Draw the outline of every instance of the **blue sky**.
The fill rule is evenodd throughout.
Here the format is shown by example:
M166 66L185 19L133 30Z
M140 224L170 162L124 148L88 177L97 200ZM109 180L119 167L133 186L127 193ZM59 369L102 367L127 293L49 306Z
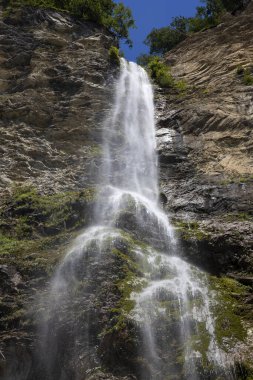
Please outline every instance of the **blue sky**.
M132 49L130 49L124 44L121 45L121 50L123 50L126 58L131 61L135 61L137 56L142 53L148 53L148 47L143 44L145 38L152 28L157 28L167 26L171 21L172 17L181 15L184 16L193 16L195 12L196 6L200 5L200 0L116 0L116 2L123 2L127 6L131 8L137 27L137 29L131 30L130 34L134 45Z

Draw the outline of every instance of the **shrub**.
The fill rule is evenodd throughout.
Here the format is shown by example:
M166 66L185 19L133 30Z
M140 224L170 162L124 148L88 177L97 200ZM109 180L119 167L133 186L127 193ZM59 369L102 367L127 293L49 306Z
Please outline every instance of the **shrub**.
M243 79L243 83L248 86L249 86L253 85L253 74L252 70L248 68L244 70Z
M186 82L182 80L178 81L172 76L170 67L163 63L161 59L159 57L155 56L150 56L147 60L148 64L147 65L147 69L151 77L157 84L163 88L171 88L178 91L178 92L182 94L183 93L187 90L187 86Z
M111 46L109 50L109 57L111 62L116 64L119 65L120 63L120 56L119 49L117 47L113 46Z
M240 65L237 68L236 72L237 74L241 79L243 84L249 86L253 85L253 67L242 68L244 67Z
M174 82L174 80L170 72L170 68L163 63L162 62L159 57L154 56L149 62L147 67L151 77L152 78L162 87L172 87Z

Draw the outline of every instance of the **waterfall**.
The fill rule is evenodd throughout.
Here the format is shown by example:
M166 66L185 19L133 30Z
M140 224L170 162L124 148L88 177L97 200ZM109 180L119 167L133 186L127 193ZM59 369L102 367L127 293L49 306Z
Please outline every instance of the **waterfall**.
M45 378L52 380L76 379L87 378L74 373L67 373L59 360L68 361L70 355L81 362L87 377L90 369L100 365L95 334L97 314L92 307L96 287L103 269L104 254L115 249L115 242L124 246L127 235L133 237L135 244L132 253L141 276L139 289L131 292L130 301L134 304L127 317L137 330L139 342L137 354L140 358L140 369L136 371L138 379L148 380L183 379L193 380L202 379L233 379L230 362L227 356L219 346L215 334L215 320L212 313L216 298L214 292L210 291L206 274L182 260L178 255L177 240L167 216L159 206L158 169L156 153L154 107L152 87L146 72L139 66L121 59L121 72L115 86L115 99L113 107L104 124L103 143L103 161L99 174L100 190L94 212L94 225L84 231L74 242L71 248L58 267L50 285L50 290L40 331L42 342L40 356L44 358L47 374ZM67 345L73 348L65 352ZM64 324L64 333L60 327Z

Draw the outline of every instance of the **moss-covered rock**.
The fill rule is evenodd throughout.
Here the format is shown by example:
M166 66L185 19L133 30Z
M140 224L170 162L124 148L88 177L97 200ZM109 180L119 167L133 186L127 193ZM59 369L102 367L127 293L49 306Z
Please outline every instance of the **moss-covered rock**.
M0 287L0 324L2 332L2 341L6 342L10 339L21 339L32 338L36 331L34 318L31 314L31 306L36 298L38 289L43 289L61 259L65 253L69 245L80 229L89 223L91 219L91 211L95 196L95 189L91 188L76 192L70 192L48 195L40 194L33 186L18 186L12 187L12 192L2 200L0 214L0 272L1 276Z

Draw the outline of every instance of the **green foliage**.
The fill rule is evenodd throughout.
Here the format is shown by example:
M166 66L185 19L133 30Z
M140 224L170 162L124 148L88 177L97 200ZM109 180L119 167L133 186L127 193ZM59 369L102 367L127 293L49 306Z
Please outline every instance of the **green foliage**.
M198 222L194 220L190 221L179 220L175 222L175 226L184 240L198 240L198 241L207 239L209 238L209 234L205 231L203 230Z
M109 54L110 60L111 62L116 64L119 65L120 65L120 56L119 49L117 47L113 46L111 46L109 50Z
M236 70L236 73L239 77L244 85L249 86L253 85L253 66L250 66L245 68L241 65L239 65Z
M240 341L245 341L247 334L242 322L242 315L241 306L243 305L243 301L248 288L236 281L230 278L224 277L219 278L215 277L211 277L211 287L218 293L218 303L214 305L215 323L215 331L218 344L225 350L233 348L233 345ZM225 338L228 338L232 346L228 347L228 340Z
M125 40L127 44L132 45L131 41L129 38L129 29L135 26L131 11L129 8L124 6L123 3L116 3L112 0L4 0L4 7L7 11L11 9L23 6L29 6L53 9L61 11L66 11L72 15L79 18L94 22L106 27L109 30L118 38Z
M224 219L229 222L242 221L253 221L253 215L249 213L243 212L239 212L241 213L229 213L224 216Z
M253 84L253 74L251 70L249 69L245 69L243 77L243 83L248 86L252 86Z
M129 37L129 29L131 28L135 28L135 24L130 8L126 7L125 7L123 3L118 3L120 4L114 4L113 10L111 14L105 19L104 24L105 26L115 34L117 38L122 39L124 39L129 46L132 47L132 42L130 38Z
M154 56L147 54L142 54L137 57L137 64L144 67L147 67L149 63L153 60Z
M149 61L148 65L148 69L152 79L153 79L162 87L172 87L173 83L173 78L170 72L170 69L161 61L159 57L154 57Z
M88 221L83 214L84 207L89 211L90 204L94 201L95 193L95 189L91 188L78 192L67 192L49 195L40 195L35 188L28 186L15 186L12 193L6 201L2 208L0 215L0 230L6 235L14 237L18 239L31 238L37 238L42 235L46 234L53 235L58 233L67 229L74 229L86 224Z
M196 9L196 13L194 17L187 18L181 16L174 18L169 26L157 29L153 29L148 35L145 40L145 44L149 46L150 50L150 54L164 54L173 48L186 38L189 34L203 30L218 25L221 21L222 16L227 12L234 12L239 9L243 9L245 6L245 0L202 0L203 6L198 6Z
M157 29L153 29L150 34L146 38L144 43L149 46L150 50L150 54L163 54L170 50L175 46L186 38L188 29L188 20L184 17L178 17L174 18L170 26Z
M186 82L182 80L178 81L172 76L170 67L163 63L161 59L157 56L148 56L150 57L144 56L144 62L147 62L147 69L151 77L157 84L163 88L169 88L173 89L183 96L187 90L187 86Z

